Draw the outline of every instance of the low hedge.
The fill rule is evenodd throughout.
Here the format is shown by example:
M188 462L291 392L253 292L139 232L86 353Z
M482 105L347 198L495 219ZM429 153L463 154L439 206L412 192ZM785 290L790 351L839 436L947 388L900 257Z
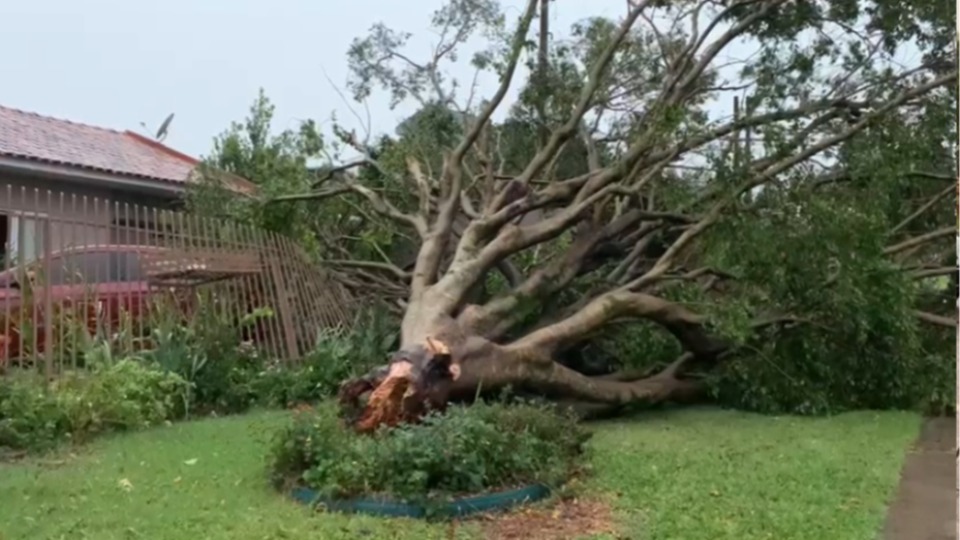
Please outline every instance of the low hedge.
M80 442L102 433L143 428L182 416L184 409L183 397L188 390L187 382L175 374L164 372L136 360L128 359L86 370L68 371L49 384L41 374L31 370L15 370L0 377L0 451L45 450L65 441Z
M558 413L551 407L529 404L496 404L478 403L468 407L453 406L445 413L428 416L421 424L384 428L372 436L355 434L341 424L333 404L322 404L316 410L298 412L291 423L277 434L270 454L270 475L275 487L286 492L298 486L312 488L320 497L335 498L361 497L428 505L444 503L460 496L501 490L533 484L560 485L578 469L589 434L570 416Z

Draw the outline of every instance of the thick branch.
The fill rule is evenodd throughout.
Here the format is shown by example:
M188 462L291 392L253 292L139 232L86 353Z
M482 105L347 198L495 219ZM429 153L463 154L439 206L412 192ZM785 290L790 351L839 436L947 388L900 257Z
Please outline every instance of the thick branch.
M580 310L568 318L535 331L506 347L511 350L558 350L597 330L612 320L621 317L634 317L648 319L663 326L681 342L686 349L698 356L709 356L717 353L726 346L708 335L703 329L704 317L695 313L680 305L648 294L617 290L601 295L588 303Z
M655 404L667 401L688 401L701 397L705 388L701 381L689 379L680 379L670 376L666 373L631 382L622 382L608 379L587 377L553 361L546 370L533 372L530 377L535 384L565 397L617 405L624 405L636 403Z
M937 325L957 329L957 321L956 319L918 310L914 314L922 321Z
M462 166L463 158L479 137L493 113L499 106L508 91L518 63L529 28L536 11L537 0L528 0L525 12L514 35L509 60L500 84L494 95L481 111L476 120L454 151L445 159L442 180L449 188L446 199L441 203L436 223L424 237L424 241L420 249L414 269L410 301L415 302L419 300L436 278L440 261L450 236L454 218L459 208L462 188Z
M577 131L583 117L589 109L595 95L604 79L604 75L617 50L629 33L631 28L651 0L644 0L635 4L617 31L592 67L588 77L588 82L581 91L573 111L565 123L551 134L546 144L533 158L518 178L521 183L528 183L539 174L559 150Z
M891 234L896 234L916 219L921 216L946 197L952 193L956 192L956 185L949 185L944 189L938 193L919 208L899 223L891 230Z
M922 235L910 238L899 243L889 246L883 250L885 255L894 255L915 247L946 237L955 236L958 231L953 227L944 227Z

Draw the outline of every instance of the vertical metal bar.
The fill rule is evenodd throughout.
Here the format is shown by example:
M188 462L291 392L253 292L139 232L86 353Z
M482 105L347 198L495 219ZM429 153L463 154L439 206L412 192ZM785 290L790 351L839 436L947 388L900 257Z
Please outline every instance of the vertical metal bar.
M288 362L295 360L299 357L296 344L296 332L290 302L290 287L291 279L282 262L282 255L277 247L278 245L279 235L272 232L265 232L270 242L274 252L278 255L277 259L276 270L278 294L279 298L278 306L281 311L280 318L284 328L284 337L286 345L286 357L283 359Z
M70 301L70 335L71 367L75 370L78 366L78 344L81 336L80 332L87 333L87 327L85 307L73 294ZM69 248L72 249L77 245L77 236L81 226L74 217L70 227L70 239ZM70 215L75 216L78 211L77 197L76 194L71 194L71 208ZM66 278L67 266L63 269ZM61 258L61 265L66 262Z
M161 236L159 229L162 226L160 222L160 213L156 207L149 209L149 215L152 217L149 229L158 249L154 256L161 261L170 259L172 254L169 250L166 236ZM160 316L159 311L166 309L173 309L179 307L175 305L167 307L166 303L171 300L167 298L168 290L157 282L151 282L150 288L152 292L155 290L159 292L156 296L152 295L151 309L154 316ZM176 303L176 298L174 294L172 301Z
M276 277L276 273L274 269L276 254L269 249L265 232L258 228L245 226L257 245L262 255L262 260L264 267L261 280L264 294L274 314L271 318L271 327L275 349L275 359L282 361L286 355L284 351L283 326L281 320L280 296Z
M175 252L180 264L190 263L187 257L186 243L183 234L183 228L172 211L163 211L164 218L163 222L169 222L171 243L175 246ZM185 290L189 295L191 302L200 302L195 289L191 287L181 279L178 288L178 292ZM193 313L184 313L185 316L193 316ZM168 226L164 223L164 227Z
M80 310L82 317L82 326L85 342L92 332L95 339L97 326L95 305L89 287L84 283L87 279L84 275L80 282L79 289L82 300L80 304ZM82 203L80 230L80 240L79 245L75 245L73 252L78 252L85 245L89 243L88 238L90 237L89 210L89 201L88 196L83 195L81 199ZM77 351L83 354L84 366L86 366L85 358L85 351ZM73 276L71 276L71 289L76 289L73 285ZM72 272L74 269L68 266L67 270Z
M34 366L38 365L40 360L39 341L39 333L41 325L40 318L40 299L37 298L38 288L43 292L47 288L42 285L42 276L37 275L39 248L39 210L40 206L39 201L39 188L33 188L33 198L32 215L31 219L33 227L33 237L31 241L33 247L32 252L34 260L28 261L34 270L33 277L33 294L30 344Z
M255 254L257 263L260 270L254 275L245 277L248 289L247 306L252 309L257 309L266 307L273 308L268 301L264 284L263 269L266 257L247 226L239 223L231 223L229 231L232 237L239 243L245 246ZM266 350L267 356L272 359L277 357L277 349L275 339L274 322L275 316L257 322L254 339L258 347Z
M56 323L54 319L52 295L53 291L51 257L52 238L50 222L50 216L52 208L51 201L51 192L47 189L46 206L46 216L40 223L43 229L42 247L43 255L44 316L42 321L44 342L44 365L45 375L49 380L54 374L54 360L53 335Z
M0 359L3 365L14 361L13 354L13 346L11 336L11 331L14 326L12 319L12 289L9 284L5 284L5 291L7 300L4 303L3 334L0 338L0 350L4 354ZM7 227L4 238L0 239L3 246L3 271L12 271L10 248L11 244L10 240L11 238L10 229L13 219L12 213L7 213ZM5 186L6 200L13 201L13 194L12 185L8 184Z
M65 369L65 355L68 350L66 341L67 335L67 325L69 321L67 313L71 301L65 295L60 301L57 308L57 322L58 334L57 338L58 362L57 370L61 371ZM60 191L58 197L58 208L57 219L60 220L57 227L58 245L58 250L62 250L64 246L64 242L65 228L70 224L65 218L65 196L64 192ZM51 272L53 267L51 264Z
M221 227L226 225L222 222L216 222L209 218L201 216L198 221L197 239L201 239L206 262L215 272L218 266L222 266L235 260L235 247L229 238L221 238ZM237 280L235 275L224 279L219 279L211 285L211 293L215 295L223 310L221 315L231 322L239 342L243 336L242 317L240 302L235 298ZM228 267L223 270L230 271Z
M118 351L121 355L125 356L131 353L128 347L130 337L128 333L130 329L126 326L129 320L127 307L129 284L129 272L126 268L127 238L126 225L121 218L120 203L116 200L110 200L110 220L108 230L108 244L111 250L111 254L107 256L108 264L112 267L110 271L112 281L116 282L115 303L115 313L117 330L116 335L119 340Z
M142 290L145 284L149 290L148 276L146 274L146 269L143 263L142 236L142 230L140 216L139 205L133 203L133 237L134 241L137 265L138 278L133 293L135 297L132 308L135 309L136 314L134 326L134 335L137 340L138 346L143 344L145 324L148 322L143 318L148 315L143 302L149 299L148 291ZM129 208L125 204L125 218L129 219Z
M292 281L292 287L295 291L294 298L295 309L294 318L298 325L297 333L298 343L297 360L310 349L313 340L309 337L312 332L316 332L317 321L315 319L316 310L315 297L309 290L310 277L305 273L301 254L297 252L296 247L290 239L283 237L278 237L278 246L283 254L284 264L288 266Z
M179 245L179 252L181 253L182 261L188 265L192 264L190 258L192 254L188 232L184 224L184 217L183 213L171 211L167 213L170 217L171 223L175 223L174 227L176 231L175 237ZM192 299L196 299L200 302L206 302L207 299L202 291L197 287L193 286L188 277L186 277L184 287L191 293ZM185 275L189 277L189 272Z
M27 313L32 310L33 298L33 288L27 275L27 269L24 263L25 238L24 213L20 211L17 218L18 227L17 232L17 248L16 259L18 280L21 280L21 299L17 321L18 345L18 352L21 364L29 363L28 351L25 345L24 328L26 324L30 324L26 321ZM27 200L27 192L25 187L21 186L21 195L20 200L25 204Z
M93 291L94 303L97 325L98 339L110 339L110 323L109 302L104 302L101 296L101 284L105 283L107 276L103 275L105 269L101 263L103 258L99 258L102 243L101 238L102 232L100 223L96 220L102 219L101 202L100 197L93 197L93 203L94 213L91 220L91 225L93 229L92 253L95 261L92 280L93 284L86 284Z

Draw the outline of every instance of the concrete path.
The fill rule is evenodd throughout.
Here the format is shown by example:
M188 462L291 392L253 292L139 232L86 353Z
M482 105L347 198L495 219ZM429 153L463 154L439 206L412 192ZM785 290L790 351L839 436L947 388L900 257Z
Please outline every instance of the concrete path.
M907 455L901 475L901 481L894 501L889 508L882 539L887 540L957 540L957 511L956 422L954 418L934 418L925 420L917 442Z

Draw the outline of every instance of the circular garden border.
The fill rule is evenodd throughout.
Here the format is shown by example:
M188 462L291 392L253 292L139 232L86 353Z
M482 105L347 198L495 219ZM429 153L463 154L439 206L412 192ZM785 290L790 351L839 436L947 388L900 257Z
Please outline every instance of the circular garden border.
M426 506L371 499L358 498L346 499L333 499L320 497L314 489L301 487L293 490L290 495L299 502L313 506L321 506L328 510L345 513L358 513L384 517L399 517L422 518L428 517ZM456 499L440 507L434 514L450 518L462 517L477 513L499 510L505 510L519 505L544 499L550 495L550 488L539 483L521 488L483 495Z

